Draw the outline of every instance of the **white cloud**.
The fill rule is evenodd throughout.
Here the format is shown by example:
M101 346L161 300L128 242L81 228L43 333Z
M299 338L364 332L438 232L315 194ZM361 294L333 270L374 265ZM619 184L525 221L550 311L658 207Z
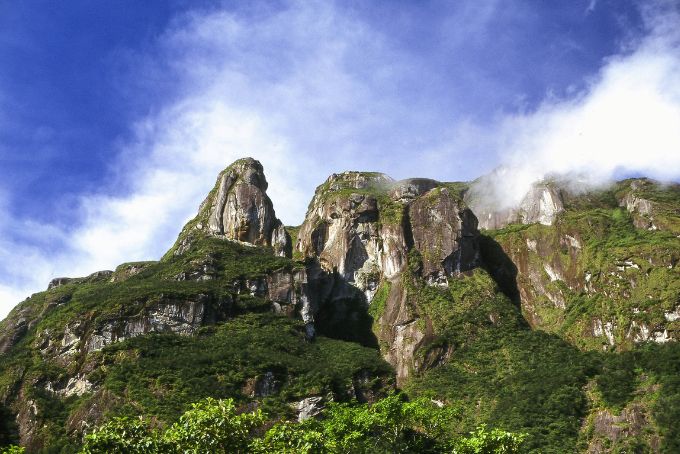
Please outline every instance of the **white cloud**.
M571 175L584 188L605 183L618 176L628 173L641 173L657 179L668 180L680 178L680 30L669 25L680 23L680 15L674 10L646 9L645 13L650 32L630 54L613 57L606 62L597 78L586 91L569 100L548 101L533 113L503 118L494 134L493 146L503 157L504 168L501 177L484 180L483 185L493 185L497 199L495 203L508 206L516 204L527 191L532 183L551 174Z

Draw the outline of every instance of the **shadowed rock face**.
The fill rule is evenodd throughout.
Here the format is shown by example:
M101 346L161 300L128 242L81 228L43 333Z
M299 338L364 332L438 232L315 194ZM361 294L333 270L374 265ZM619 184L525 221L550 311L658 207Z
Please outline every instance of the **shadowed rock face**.
M465 207L464 203L451 195L446 188L429 191L425 196L414 201L409 208L409 218L413 237L414 247L420 252L423 259L422 275L432 282L440 282L445 283L448 276L472 269L479 265L479 256L477 220L471 210Z
M219 175L215 188L202 204L198 214L206 224L200 222L196 227L205 228L212 234L255 245L272 246L277 255L290 257L291 249L291 241L282 224L276 217L272 202L266 193L268 186L261 163L249 157L235 162Z
M335 272L367 293L370 302L370 290L375 287L380 277L393 278L404 270L408 249L415 247L424 258L424 275L443 278L478 266L477 221L474 215L459 198L444 188L438 188L441 183L428 179L409 179L396 182L382 174L354 172L333 175L317 189L300 232L296 248L306 257L315 257L326 271Z

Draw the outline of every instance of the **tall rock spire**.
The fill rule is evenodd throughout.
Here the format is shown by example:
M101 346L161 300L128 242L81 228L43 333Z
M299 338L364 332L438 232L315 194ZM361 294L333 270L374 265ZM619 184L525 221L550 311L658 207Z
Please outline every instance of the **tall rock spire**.
M195 228L216 236L260 246L271 246L277 256L291 257L291 240L282 223L276 216L271 199L265 194L268 186L261 163L253 158L244 158L236 161L219 174L215 186L201 205L197 217L186 226L183 236L188 228Z

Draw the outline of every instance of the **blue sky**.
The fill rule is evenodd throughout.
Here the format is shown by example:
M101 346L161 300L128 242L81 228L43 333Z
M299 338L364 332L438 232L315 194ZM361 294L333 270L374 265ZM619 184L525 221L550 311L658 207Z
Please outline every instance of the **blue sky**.
M680 177L680 17L678 2L617 0L406 2L320 2L78 1L61 2L0 0L0 307L0 315L55 276L86 274L124 261L156 258L170 246L184 221L191 217L221 168L247 154L263 161L278 215L288 224L300 224L314 188L331 173L351 169L381 170L397 178L424 176L445 180L471 180L501 165L512 170L496 190L509 205L531 182L550 172L572 173L590 185L635 172L669 180Z

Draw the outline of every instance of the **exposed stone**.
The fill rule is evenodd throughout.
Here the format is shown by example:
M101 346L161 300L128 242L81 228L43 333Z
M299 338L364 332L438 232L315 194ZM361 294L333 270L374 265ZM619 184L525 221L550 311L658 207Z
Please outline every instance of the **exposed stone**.
M118 282L123 281L133 276L138 274L156 262L144 262L126 263L118 266L112 275L110 281L113 282Z
M202 204L199 210L198 221L194 221L196 230L206 229L210 234L245 243L262 246L272 246L276 255L291 257L292 247L290 237L280 221L276 217L272 202L266 193L268 186L261 163L251 158L244 158L232 164L219 175L215 188ZM182 239L186 242L190 239L188 233L180 240L176 252L183 251L190 245L182 243Z
M49 391L60 396L67 397L74 396L81 396L84 394L92 392L94 388L93 384L88 381L83 375L78 375L68 379L67 383L62 388L49 382L47 383L45 388Z
M4 354L7 352L22 339L28 330L29 324L26 318L20 317L17 321L13 323L9 320L5 320L4 324L7 329L0 333L0 354Z
M210 318L214 321L216 314L209 310L210 298L206 295L198 295L194 300L178 301L164 300L152 305L141 314L131 317L115 318L105 322L90 335L85 344L85 351L90 352L100 350L107 345L144 334L151 333L166 333L170 332L185 335L192 334ZM231 306L231 300L223 299L215 304L219 311L228 311Z
M545 225L552 225L558 214L564 211L564 207L561 195L557 189L550 185L544 184L536 184L530 190L520 203L519 210L519 217L522 223L527 224L539 223Z
M320 396L313 396L315 397L310 397L300 400L296 405L296 409L298 413L298 421L302 422L307 419L319 416L325 407L323 403L324 402L324 398Z
M451 193L447 187L431 179L409 179L395 182L383 174L359 172L347 172L333 175L317 189L299 233L296 249L319 267L308 267L308 281L314 289L314 299L319 303L309 305L314 317L319 310L332 312L336 318L347 315L345 302L355 297L352 289L360 290L365 301L370 304L381 282L391 282L391 287L385 311L378 320L378 329L384 357L396 368L398 381L402 382L414 371L435 363L445 357L448 351L434 349L428 357L415 360L415 352L428 341L428 321L420 318L400 280L407 266L408 250L415 249L420 253L423 265L418 274L432 285L448 285L448 278L480 266L479 237L476 218L457 194Z
M463 271L467 271L479 265L479 254L477 220L473 213L458 198L453 196L446 188L437 188L427 193L422 197L415 200L409 207L409 217L413 238L414 246L421 254L423 262L422 276L433 281L441 281L446 282L446 277Z
M414 199L437 187L440 183L435 180L423 178L411 178L409 179L401 180L395 183L389 195L395 200L398 200L406 202Z
M73 281L74 280L73 278L63 277L59 277L51 280L48 285L47 289L50 290L67 284Z
M478 183L473 185L470 191L465 193L465 201L478 218L479 228L489 230L502 228L512 223L553 225L558 215L565 210L561 191L552 184L540 183L535 183L516 206L503 207L498 205L502 195L484 192L484 183Z
M247 381L242 390L243 393L251 397L269 397L279 392L281 386L281 382L276 377L274 373L270 371L266 371L265 373Z
M593 438L588 447L588 453L593 454L601 454L612 452L608 445L615 443L624 441L628 438L642 435L649 424L649 417L645 408L638 404L632 404L625 408L617 415L608 410L600 410L595 414L592 422L593 430ZM653 436L651 440L652 448L656 453L660 441L658 436ZM603 444L603 440L608 440L607 444Z
M375 288L376 280L371 274L382 268L383 259L390 261L390 268L401 267L401 258L401 251L393 252L389 248L404 241L391 239L388 248L384 248L381 240L382 226L379 222L379 213L378 202L374 194L352 193L351 189L382 188L393 181L383 174L371 174L359 172L347 172L342 174L334 174L322 185L317 189L300 231L296 247L305 257L317 257L322 268L328 272L337 272L343 279L356 285L370 297L371 288ZM349 194L341 193L339 197L333 195L342 190L350 190ZM388 254L395 253L400 257L393 260Z
M597 319L593 321L593 335L596 337L600 337L605 336L610 346L614 346L615 344L614 332L616 329L616 323L608 321L603 323L601 319Z
M677 306L674 311L665 311L664 313L664 317L667 321L671 322L675 321L680 320L680 306Z
M385 305L385 309L379 320L379 338L388 348L383 354L385 358L395 369L398 385L402 384L416 368L414 356L416 351L422 344L427 335L408 302L408 294L400 279L396 279L391 282L390 289Z

